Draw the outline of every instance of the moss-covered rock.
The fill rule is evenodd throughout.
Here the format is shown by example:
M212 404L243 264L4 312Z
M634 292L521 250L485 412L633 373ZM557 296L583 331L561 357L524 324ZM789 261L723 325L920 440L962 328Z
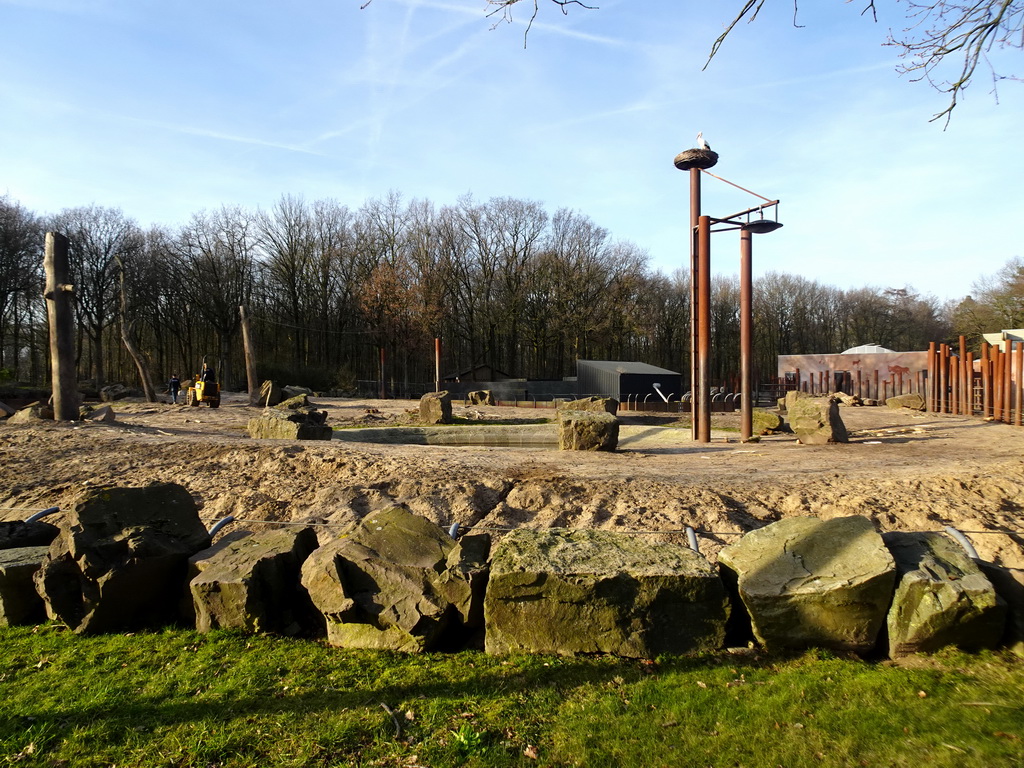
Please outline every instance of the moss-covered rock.
M895 657L918 652L931 652L950 645L969 650L995 647L1003 636L1007 606L997 596L991 583L961 547L942 534L934 532L889 532L883 537L896 562L899 574L899 581L887 619L890 656Z
M630 657L652 657L662 653L683 653L719 647L723 642L729 606L725 588L714 569L704 557L682 545L649 542L642 537L606 531L541 531L519 530L506 535L494 552L485 603L486 649L489 653L533 652L567 654L606 653Z
M719 553L719 564L734 575L742 601L750 616L754 635L768 650L819 647L866 652L873 648L883 625L896 580L895 562L868 518L846 517L824 521L807 517L784 519L748 534Z

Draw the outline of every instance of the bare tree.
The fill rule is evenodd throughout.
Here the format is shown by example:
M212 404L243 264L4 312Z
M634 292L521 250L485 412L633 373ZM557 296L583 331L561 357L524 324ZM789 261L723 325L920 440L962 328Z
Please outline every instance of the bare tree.
M22 310L24 303L18 299L31 294L33 286L39 284L39 270L42 262L43 227L36 216L3 195L0 199L0 369L10 369L10 373L17 378L19 372L22 342L26 332L26 319Z
M914 81L926 81L937 90L950 96L948 106L933 116L932 120L946 118L947 123L962 94L973 80L979 66L984 62L992 76L993 90L1000 80L1019 80L1017 76L998 73L988 56L995 49L1024 48L1024 3L1019 0L973 0L969 2L954 2L950 0L934 0L927 2L905 0L907 27L897 34L889 33L887 44L900 49L900 56L906 61L897 70L902 74L909 74ZM713 58L736 25L742 20L753 21L769 0L744 0L742 7L723 33L713 43L708 62ZM865 0L861 15L870 13L876 20L876 0ZM798 0L793 0L794 25L798 16ZM943 74L948 64L955 74L948 77Z
M948 105L931 119L949 119L963 93L973 80L980 66L987 68L991 76L994 91L1000 81L1021 79L1015 75L998 72L988 55L995 49L1024 48L1024 3L1019 0L975 0L964 2L949 0L901 0L906 7L907 26L898 33L889 33L885 44L898 48L905 63L897 67L900 73L909 75L914 81L924 81L949 97ZM723 32L712 44L706 68L734 29L742 21L753 22L769 0L742 0L742 4ZM522 2L529 9L526 35L539 13L543 0L486 0L490 8L485 15L507 22L513 21L513 9ZM565 15L572 6L590 9L595 8L578 0L549 0ZM876 0L862 0L861 16L869 14L877 21ZM793 7L793 24L798 27L799 0L791 0ZM952 75L944 74L951 67Z

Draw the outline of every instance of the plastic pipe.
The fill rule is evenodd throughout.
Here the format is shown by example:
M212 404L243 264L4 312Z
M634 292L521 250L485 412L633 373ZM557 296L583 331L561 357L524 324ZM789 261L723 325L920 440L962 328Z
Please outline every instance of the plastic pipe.
M695 529L690 526L686 526L685 531L689 547L695 552L699 554L699 547Z
M26 518L24 522L29 523L34 522L44 517L59 511L59 507L54 506L42 510Z
M951 526L946 526L944 529L946 533L959 543L961 546L972 559L980 559L977 552L965 535L955 528Z
M227 525L235 521L234 516L229 515L219 520L209 529L208 533L212 537L223 528Z

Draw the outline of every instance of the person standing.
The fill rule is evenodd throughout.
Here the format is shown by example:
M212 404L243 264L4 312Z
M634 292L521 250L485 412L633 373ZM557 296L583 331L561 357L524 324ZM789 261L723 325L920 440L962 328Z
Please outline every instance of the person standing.
M178 395L180 390L180 380L176 374L172 374L168 386L168 390L172 399L172 403L176 404Z

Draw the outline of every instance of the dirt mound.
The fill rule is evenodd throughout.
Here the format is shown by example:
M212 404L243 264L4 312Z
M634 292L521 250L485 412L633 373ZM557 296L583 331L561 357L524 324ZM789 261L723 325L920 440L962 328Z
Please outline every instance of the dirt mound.
M870 408L841 409L852 438L846 445L804 446L784 434L753 444L738 443L735 414L716 416L714 442L696 445L674 416L620 414L624 426L634 430L626 448L608 455L497 447L449 447L358 443L254 441L246 436L245 423L258 409L246 407L244 396L226 393L220 409L118 401L116 423L11 425L0 423L0 519L19 519L44 506L66 507L87 485L108 484L130 486L169 481L186 485L210 520L232 513L249 529L269 526L274 521L313 521L326 532L343 530L369 512L398 503L439 523L487 527L497 534L507 527L582 527L632 531L644 536L679 539L686 525L699 529L702 551L711 555L746 531L782 517L809 514L824 518L857 514L872 518L881 530L939 530L950 524L965 532L984 558L1024 568L1024 533L1020 517L1024 501L1024 429L977 420ZM416 402L311 398L333 427L412 424ZM554 414L546 410L456 405L454 416L469 431L475 423L535 423Z

